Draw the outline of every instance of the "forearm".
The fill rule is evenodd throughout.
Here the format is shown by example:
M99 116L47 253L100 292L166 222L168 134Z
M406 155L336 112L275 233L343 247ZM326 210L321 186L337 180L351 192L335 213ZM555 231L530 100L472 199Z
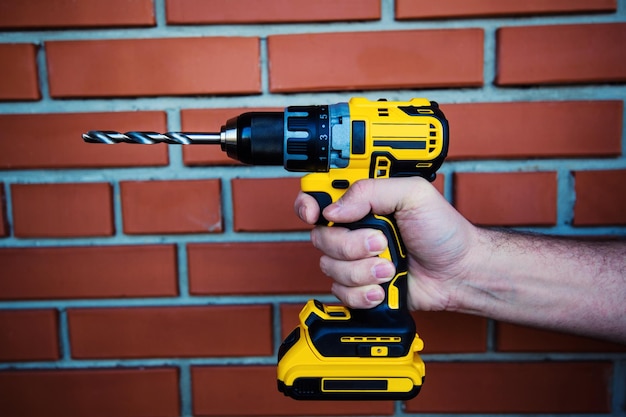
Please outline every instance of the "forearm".
M533 235L529 235L481 229L477 229L476 240L470 261L472 265L471 271L458 287L455 297L454 308L459 311L482 315L510 322L554 329L610 339L626 343L626 244L622 242L583 242Z

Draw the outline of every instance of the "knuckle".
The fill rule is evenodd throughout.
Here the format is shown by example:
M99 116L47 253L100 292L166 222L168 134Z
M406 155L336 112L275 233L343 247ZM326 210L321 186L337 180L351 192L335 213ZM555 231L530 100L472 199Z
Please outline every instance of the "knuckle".
M371 256L367 244L369 232L363 228L358 230L346 231L345 238L339 248L340 252L340 256L347 260L358 260L367 258Z
M349 268L349 279L351 284L356 287L365 285L369 284L369 280L370 276L367 272L364 272L363 268L359 267L355 267Z
M361 196L367 193L368 187L369 189L369 184L367 181L363 180L359 180L352 184L350 188L350 193L356 196Z
M361 303L362 297L357 294L357 291L347 291L347 292L343 294L343 299L342 301L348 306L352 308L357 308L361 306Z
M359 254L357 248L353 245L348 242L346 242L346 243L340 246L340 256L344 259L348 260L355 259L359 257Z

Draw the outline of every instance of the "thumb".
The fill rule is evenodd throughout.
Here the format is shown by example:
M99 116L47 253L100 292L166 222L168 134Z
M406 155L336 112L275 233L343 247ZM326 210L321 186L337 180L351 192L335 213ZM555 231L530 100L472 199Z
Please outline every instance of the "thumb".
M358 221L371 212L381 215L391 214L402 209L408 196L412 193L412 189L421 182L428 183L425 179L418 177L408 178L380 179L369 179L356 181L339 200L324 209L323 214L327 220L338 223L346 223Z

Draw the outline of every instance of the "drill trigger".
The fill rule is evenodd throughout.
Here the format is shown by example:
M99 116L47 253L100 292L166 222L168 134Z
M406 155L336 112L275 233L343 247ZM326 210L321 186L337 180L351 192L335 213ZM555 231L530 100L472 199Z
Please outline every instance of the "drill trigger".
M331 223L326 219L325 219L321 213L328 206L332 203L332 198L328 193L322 192L307 192L307 194L311 196L315 199L317 203L320 208L320 215L317 221L316 220L316 225L328 226Z

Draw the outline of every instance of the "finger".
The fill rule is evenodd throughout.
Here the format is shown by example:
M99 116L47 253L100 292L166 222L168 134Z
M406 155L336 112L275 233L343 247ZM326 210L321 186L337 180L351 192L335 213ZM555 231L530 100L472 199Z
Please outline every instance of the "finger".
M380 284L391 280L394 276L396 271L392 262L386 259L376 257L352 261L345 261L339 260L326 256L322 256L320 260L320 267L322 272L331 277L338 283L347 287L354 287L365 286L373 284Z
M340 260L356 260L376 256L383 252L387 247L387 239L381 231L373 229L363 229L351 230L340 227L316 227L311 233L311 239L314 246L330 257Z
M297 215L305 222L309 224L314 224L318 219L320 214L320 210L319 206L314 198L306 193L300 192L295 201L294 205L294 209Z
M357 287L347 287L337 283L334 283L331 289L332 293L346 306L357 309L365 309L375 307L383 301L385 296L384 291L380 285L372 285Z

